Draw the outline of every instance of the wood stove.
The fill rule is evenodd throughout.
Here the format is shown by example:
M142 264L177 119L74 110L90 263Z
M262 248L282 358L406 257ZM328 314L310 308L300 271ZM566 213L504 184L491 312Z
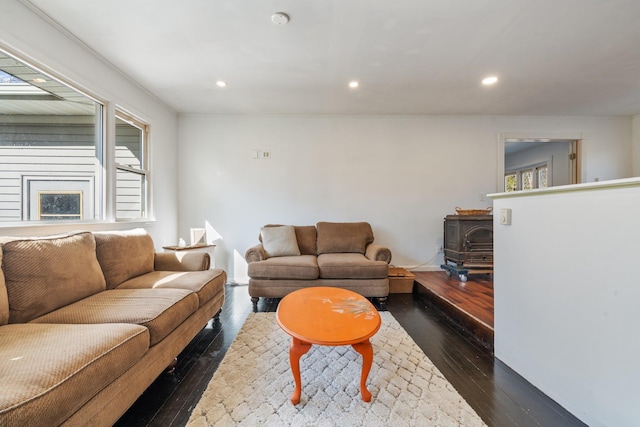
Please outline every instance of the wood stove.
M442 266L449 276L453 272L457 273L462 281L466 281L466 276L469 270L479 270L489 272L493 270L493 215L447 215L444 220L444 258L445 262Z

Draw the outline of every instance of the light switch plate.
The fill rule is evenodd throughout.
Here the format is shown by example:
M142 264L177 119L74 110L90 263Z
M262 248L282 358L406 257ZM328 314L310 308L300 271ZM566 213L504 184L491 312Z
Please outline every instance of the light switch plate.
M503 225L511 225L511 209L507 208L502 208L500 211L500 224Z

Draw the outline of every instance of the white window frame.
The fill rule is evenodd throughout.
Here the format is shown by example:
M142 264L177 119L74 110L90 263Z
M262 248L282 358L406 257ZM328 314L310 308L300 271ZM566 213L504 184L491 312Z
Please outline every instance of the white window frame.
M115 161L116 156L115 127L114 128L114 142L112 151L115 165L114 171L113 184L113 213L115 221L148 220L150 215L150 196L149 145L149 134L150 126L142 120L137 118L120 108L116 108L114 117L129 124L137 128L142 132L141 153L141 164L139 168L121 164ZM116 178L118 170L126 172L133 173L142 177L144 184L141 190L143 192L142 209L143 214L142 217L133 219L117 217L117 199Z

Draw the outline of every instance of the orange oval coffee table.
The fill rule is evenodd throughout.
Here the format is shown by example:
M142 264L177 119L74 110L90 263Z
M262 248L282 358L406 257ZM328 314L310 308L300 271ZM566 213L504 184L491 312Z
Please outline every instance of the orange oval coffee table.
M369 340L380 328L381 320L376 308L365 298L354 292L340 288L324 287L312 287L295 291L284 297L279 303L276 315L279 326L292 337L289 355L291 367L295 383L295 389L291 396L291 402L295 405L299 403L301 394L300 357L308 352L313 344L329 346L351 345L363 358L360 386L363 401L370 402L371 394L366 387L366 381L371 368L373 357L373 349Z

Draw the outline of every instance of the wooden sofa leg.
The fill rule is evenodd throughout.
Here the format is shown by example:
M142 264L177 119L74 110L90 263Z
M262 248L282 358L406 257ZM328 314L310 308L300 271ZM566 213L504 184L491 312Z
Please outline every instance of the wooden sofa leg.
M387 297L379 297L377 298L381 309L385 310L387 309L386 305L387 299Z
M253 306L253 311L256 312L257 312L257 306L259 299L259 297L251 297L251 299Z

